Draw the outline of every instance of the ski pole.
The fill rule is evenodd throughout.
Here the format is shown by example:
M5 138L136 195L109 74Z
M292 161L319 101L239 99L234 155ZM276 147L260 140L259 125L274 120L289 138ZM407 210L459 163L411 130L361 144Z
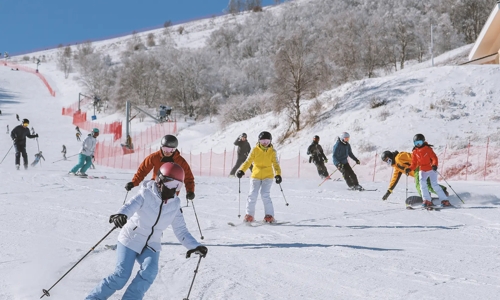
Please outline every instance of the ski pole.
M202 241L204 238L204 237L201 230L197 215L194 204L194 203L193 201L192 205L195 216L197 223L200 233Z
M464 205L465 203L461 198L449 184L446 180L446 178L440 173L436 170L437 173L442 177L445 182L455 194L461 201Z
M193 286L198 270L202 257L202 255L200 255L199 258L196 269L194 271L194 275L189 289L188 294L185 299L184 297L183 300L189 300L189 296Z
M38 153L40 153L39 147L38 136L36 139L37 145ZM39 161L41 167L42 162L41 164L41 159Z
M129 191L127 191L125 198L123 202L123 204L125 204L128 194Z
M405 198L406 196L405 200L405 204L406 203L406 199L408 199L408 174L406 177L406 187ZM414 203L409 204L411 205Z
M12 148L13 146L12 144L11 146L6 154L0 163L1 164L4 160Z
M321 182L318 186L318 187L320 186L329 179L331 178L331 176L339 169L335 169L332 173Z
M241 178L238 178L239 182L238 187L239 191L238 189L238 199L239 205L238 214L238 218L242 217L241 216Z
M43 289L42 288L43 295L39 298L41 299L45 296L50 297L49 291L63 279L70 271L74 268L92 251L110 234L118 227L114 226L102 239L98 242L74 265L53 285L47 290Z
M289 204L286 200L283 190L281 186L281 182L280 185L279 183L280 189L282 193L284 200L286 204L286 206L289 206Z
M79 153L69 156L67 156L66 159L68 158L73 157L79 154ZM64 160L65 160L64 157L63 159L57 160L51 163L53 163L58 162Z

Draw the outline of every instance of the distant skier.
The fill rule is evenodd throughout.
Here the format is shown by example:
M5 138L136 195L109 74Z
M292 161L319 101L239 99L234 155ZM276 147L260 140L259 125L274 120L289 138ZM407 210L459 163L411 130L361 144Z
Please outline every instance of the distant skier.
M451 205L447 198L447 196L437 182L437 178L438 158L432 148L434 146L427 143L423 134L416 134L413 139L414 145L412 152L412 160L411 165L406 168L405 171L406 175L408 176L412 170L416 170L417 167L420 167L419 174L419 178L420 182L426 182L428 178L434 191L438 194L442 206L449 206ZM433 206L432 199L426 184L421 184L420 187L423 200L422 206L427 207Z
M76 135L76 137L77 141L81 141L81 137L80 139L81 135L81 133L77 132Z
M327 178L329 176L328 171L325 165L328 161L319 142L320 139L318 135L313 136L313 141L307 150L307 155L310 155L309 162L309 163L313 162L315 165L317 169L319 176L323 179Z
M94 158L94 153L97 143L96 139L99 135L99 129L95 128L92 131L82 143L82 147L79 154L79 162L73 167L69 173L70 175L74 175L86 177L87 175L85 172L88 170L92 163L92 159Z
M7 134L9 134L9 125L5 126L7 127Z
M395 152L388 151L384 151L381 156L381 159L393 168L392 176L388 190L382 198L382 200L387 200L390 195L393 191L397 184L401 176L405 171L405 169L411 165L412 157L411 153L394 151ZM420 181L419 176L414 176L414 173L419 173L419 167L417 167L414 172L410 172L409 175L415 178L415 186L418 193L422 198L422 194L420 186ZM427 186L430 192L437 194L433 189L429 177L427 180ZM444 192L447 197L448 195L446 187L440 185Z
M81 130L80 132L79 126L76 126L75 129L77 133L81 133L79 134L82 135Z
M20 158L22 154L24 166L26 170L28 167L28 159L26 149L26 137L33 139L34 138L38 138L38 134L31 135L28 127L29 125L29 119L23 119L22 124L15 127L10 134L13 141L16 153L15 154L15 159L16 169L19 170L20 164Z
M61 145L63 146L61 153L63 153L63 159L66 160L67 160L66 155L67 152L66 147L65 145Z
M39 159L43 159L45 162L45 159L42 154L42 151L38 152L40 153L35 154L35 159L32 163L31 166L33 167L41 160Z
M35 131L33 127L32 126L31 131L32 135L35 135Z
M360 162L353 153L351 147L349 143L350 136L348 132L343 132L338 138L333 148L333 156L332 154L334 164L342 174L348 186L352 190L363 190L363 187L359 185L358 180L356 175L349 164L347 158L349 157L354 160L356 164L360 164Z
M234 143L235 146L238 146L237 151L237 160L234 166L230 172L229 177L234 177L236 172L240 166L244 163L248 156L251 150L251 146L247 139L247 135L246 133L242 133L236 140ZM250 170L252 171L252 166L250 166Z
M17 121L20 121L19 115L17 113L16 115Z
M258 137L258 142L251 152L246 161L240 167L236 174L237 178L242 178L245 172L253 162L254 166L251 175L249 192L246 205L246 214L244 218L244 222L254 222L255 208L259 192L264 206L265 215L264 222L272 223L276 222L274 216L274 207L270 196L270 192L274 177L276 184L282 183L281 170L277 157L277 153L272 144L272 134L266 131L262 131Z

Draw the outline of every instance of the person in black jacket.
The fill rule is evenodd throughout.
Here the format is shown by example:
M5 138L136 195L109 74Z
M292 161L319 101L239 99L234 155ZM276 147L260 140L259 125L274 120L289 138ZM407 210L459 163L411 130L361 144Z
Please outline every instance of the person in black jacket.
M242 133L236 140L234 143L235 146L238 146L237 153L237 160L229 175L231 177L235 177L235 174L238 169L246 160L251 150L251 146L248 141L247 139L247 135L246 133ZM250 170L252 170L252 166L250 166Z
M24 168L27 169L28 167L28 159L26 149L26 137L33 139L34 138L38 138L38 134L32 135L30 133L30 129L28 128L29 124L29 119L23 119L22 124L15 127L11 132L11 137L13 141L16 153L15 154L15 159L16 169L20 170L19 169L20 165L20 159L21 153L23 158Z
M334 164L342 174L347 184L351 190L363 190L363 186L360 186L356 175L349 164L348 157L349 157L357 163L355 164L360 164L360 160L356 158L352 151L351 147L349 143L350 137L349 133L343 132L338 138L333 148L333 154L332 156Z
M315 135L313 138L313 141L307 150L307 155L310 155L309 162L309 163L313 162L315 165L317 169L319 176L323 179L327 178L329 176L328 171L325 165L328 161L328 160L324 153L322 148L319 144L319 140L320 140L319 136Z

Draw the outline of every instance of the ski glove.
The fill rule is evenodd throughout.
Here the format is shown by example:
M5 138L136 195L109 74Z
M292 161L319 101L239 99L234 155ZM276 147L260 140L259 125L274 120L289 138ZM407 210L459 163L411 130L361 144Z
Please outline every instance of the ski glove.
M122 228L127 222L127 216L123 214L114 214L116 215L111 215L109 219L109 223L114 223L115 226L119 228Z
M195 193L193 192L187 192L186 197L186 199L191 200L193 200L195 197Z
M383 197L382 196L382 200L385 200L383 201L387 200L391 193L391 191L387 190L387 191Z
M356 164L360 165L358 164L360 164L360 160L356 160Z
M405 170L405 174L408 176L411 171L411 169L410 168L406 168Z
M436 165L432 165L432 169L433 171L437 171L437 167L438 168Z
M236 175L238 178L242 178L243 177L245 173L241 170L238 170L236 173Z
M134 188L134 186L133 182L129 182L125 185L125 189L128 191L129 191Z
M328 159L325 158L324 162L327 163L328 163Z
M338 170L342 172L344 167L345 166L341 163L340 162L337 166Z
M276 183L279 184L282 182L282 177L280 175L276 175L275 178Z
M37 138L40 136L37 134L35 134L34 137Z
M186 258L189 258L193 253L198 254L202 257L206 257L206 255L208 251L207 247L203 246L199 246L194 249L188 250L186 254Z
M313 159L313 157L311 155L309 158L309 163L311 163Z

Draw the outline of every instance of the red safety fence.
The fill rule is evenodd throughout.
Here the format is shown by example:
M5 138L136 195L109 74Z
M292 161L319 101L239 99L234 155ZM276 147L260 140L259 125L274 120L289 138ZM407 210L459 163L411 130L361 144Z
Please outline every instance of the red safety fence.
M41 74L35 69L20 65L19 65L5 61L2 61L3 65L12 68L10 69L15 69L34 74L40 78L44 84L48 89L51 96L55 97L55 92L42 74Z
M488 143L484 145L469 146L465 149L451 150L447 147L443 152L438 154L439 162L438 172L447 179L458 180L483 180L496 181L500 180L500 147L493 147ZM237 155L234 149L218 152L212 151L201 153L184 152L180 149L182 155L190 165L192 171L195 176L228 176L236 160ZM125 154L121 146L108 142L99 142L96 151L97 164L120 169L136 170L145 157L159 149L158 145L152 146L143 146L135 148L133 153ZM378 153L373 153L368 155L360 155L361 165L356 165L351 160L350 162L360 181L390 181L393 168L382 162ZM309 162L309 157L301 153L291 158L279 158L283 177L288 178L319 178L315 165ZM331 163L326 165L330 173L334 172L336 168ZM340 172L335 172L331 178L341 178ZM169 133L166 127L163 132L156 137Z

